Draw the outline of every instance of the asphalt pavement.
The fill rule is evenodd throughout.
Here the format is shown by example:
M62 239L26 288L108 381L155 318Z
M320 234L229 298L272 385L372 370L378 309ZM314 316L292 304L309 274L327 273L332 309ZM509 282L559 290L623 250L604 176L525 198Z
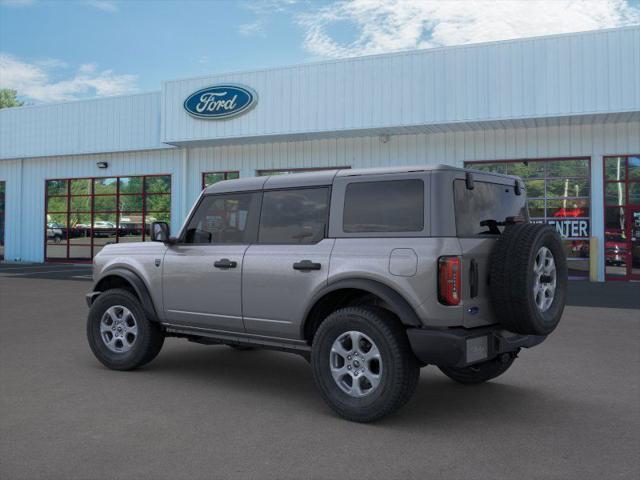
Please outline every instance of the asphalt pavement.
M204 346L171 337L156 360L143 369L131 372L111 372L96 361L86 342L84 293L91 289L88 266L32 265L20 269L5 263L0 268L0 478L5 479L314 479L636 479L640 477L640 284L571 284L569 304L558 330L540 346L524 352L504 376L475 388L455 384L432 367L423 369L415 397L400 412L372 425L354 424L335 417L317 394L307 362L296 355L267 351L238 351L222 346Z

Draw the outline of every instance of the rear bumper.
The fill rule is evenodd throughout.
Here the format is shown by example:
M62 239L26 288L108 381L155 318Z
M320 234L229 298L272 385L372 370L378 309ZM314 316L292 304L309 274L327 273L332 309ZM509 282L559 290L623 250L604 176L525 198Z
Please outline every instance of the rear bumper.
M514 352L521 348L529 348L539 344L545 340L546 336L526 335L515 334L502 329L497 326L468 329L462 328L438 329L408 328L407 333L412 349L417 358L425 364L459 368L493 359L503 353Z

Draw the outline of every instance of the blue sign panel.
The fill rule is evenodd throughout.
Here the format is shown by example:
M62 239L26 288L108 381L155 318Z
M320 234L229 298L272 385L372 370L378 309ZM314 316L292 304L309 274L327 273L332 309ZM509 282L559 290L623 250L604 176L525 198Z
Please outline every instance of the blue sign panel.
M227 85L216 85L201 89L190 95L184 102L184 108L191 116L204 119L224 119L244 113L253 107L257 102L257 94L251 89L247 87L239 85L225 84Z

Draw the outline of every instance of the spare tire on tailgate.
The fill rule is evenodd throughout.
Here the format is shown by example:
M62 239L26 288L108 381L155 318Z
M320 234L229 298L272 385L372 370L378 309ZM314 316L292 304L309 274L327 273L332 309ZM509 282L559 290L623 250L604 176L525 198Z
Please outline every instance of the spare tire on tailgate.
M547 335L555 329L562 315L566 299L567 281L567 263L561 239L553 227L541 224L523 223L507 226L495 245L490 258L490 267L489 286L491 301L496 317L505 329L519 334Z

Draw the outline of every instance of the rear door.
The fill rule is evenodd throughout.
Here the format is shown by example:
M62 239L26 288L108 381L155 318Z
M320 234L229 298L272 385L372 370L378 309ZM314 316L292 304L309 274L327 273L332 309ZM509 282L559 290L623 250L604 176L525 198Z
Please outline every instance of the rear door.
M170 247L164 257L163 278L163 292L165 316L167 322L214 330L243 332L241 292L241 280L244 256L249 244L255 240L261 193L234 193L204 196L196 209L179 243Z
M247 333L270 337L299 339L304 312L314 294L327 283L330 256L335 240L326 238L327 233L330 190L328 186L264 190L257 244L249 246L244 258L242 286L243 294L243 317Z

